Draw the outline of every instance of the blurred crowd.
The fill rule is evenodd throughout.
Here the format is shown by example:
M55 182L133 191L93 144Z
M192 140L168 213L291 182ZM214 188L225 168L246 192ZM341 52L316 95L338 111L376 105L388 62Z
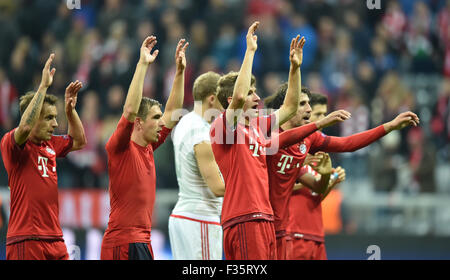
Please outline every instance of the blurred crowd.
M155 63L150 66L145 82L143 95L165 102L169 94L174 74L174 51L179 38L186 38L190 43L187 53L188 66L186 70L185 109L193 106L192 83L198 75L210 70L222 73L239 69L245 50L245 34L250 23L257 19L261 22L258 33L258 49L253 68L257 81L258 94L263 98L273 93L280 83L288 79L290 40L298 34L306 38L305 52L302 70L302 81L311 91L326 94L329 99L329 110L346 109L352 113L352 119L326 132L331 135L346 136L378 125L394 118L398 113L408 110L418 113L423 122L420 128L406 129L399 133L393 133L371 147L354 153L336 156L332 159L346 168L349 179L371 177L376 190L389 192L399 187L401 177L399 167L409 171L406 192L436 192L435 169L441 162L448 162L450 129L450 0L381 0L381 9L370 10L362 0L130 0L80 0L80 9L69 9L63 0L0 0L0 129L1 135L17 126L20 117L18 111L18 98L27 91L36 90L40 80L43 63L51 51L56 54L53 66L57 69L54 83L48 92L60 97L58 134L66 133L67 129L62 102L65 88L71 81L80 80L84 86L79 95L77 108L87 134L88 144L85 149L69 154L69 160L58 162L60 187L108 188L106 156L104 146L117 124L138 57L140 44L146 36L153 34L157 36L160 53ZM171 144L165 144L156 155L158 187L177 188ZM427 103L418 97L417 76L426 77L423 95ZM0 185L7 186L6 171L2 168ZM429 89L426 85L427 77L438 77Z

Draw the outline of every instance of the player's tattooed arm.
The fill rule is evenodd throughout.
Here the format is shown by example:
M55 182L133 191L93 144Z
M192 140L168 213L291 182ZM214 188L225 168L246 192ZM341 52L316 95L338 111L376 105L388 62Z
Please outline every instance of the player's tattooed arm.
M175 54L176 71L173 83L171 92L165 106L165 111L162 118L163 118L165 126L168 128L173 128L177 123L179 119L175 118L175 111L182 109L184 98L185 75L186 61L186 49L189 44L185 39L181 39L178 43Z
M148 36L143 42L140 49L140 57L128 91L123 110L123 115L129 122L134 122L138 112L142 97L144 82L148 66L154 62L160 50L151 51L157 42L156 37L154 36Z
M82 83L77 80L76 82L71 82L66 89L65 94L65 109L66 115L68 122L68 133L73 139L73 143L71 151L79 150L85 147L87 141L83 125L75 108L77 101L77 97L79 90L83 87Z
M51 64L54 58L54 54L51 54L47 60L43 69L42 74L41 82L37 91L32 99L30 103L27 107L22 116L18 127L14 133L15 142L19 145L21 145L26 142L28 138L30 133L40 116L45 97L48 87L50 87L53 81L53 77L55 73L56 69L55 68L49 69L51 68Z
M231 101L226 111L226 118L227 124L233 127L235 126L242 113L242 109L244 105L245 101L250 89L251 82L253 61L255 53L257 49L257 36L254 34L259 25L259 21L255 21L249 28L246 37L247 46L244 58L237 78L235 84Z
M305 43L305 38L297 35L297 37L292 39L290 47L290 66L288 82L288 86L287 90L283 104L280 109L275 113L280 126L294 116L297 112L299 101L301 89L301 72L300 68L303 60L303 47Z

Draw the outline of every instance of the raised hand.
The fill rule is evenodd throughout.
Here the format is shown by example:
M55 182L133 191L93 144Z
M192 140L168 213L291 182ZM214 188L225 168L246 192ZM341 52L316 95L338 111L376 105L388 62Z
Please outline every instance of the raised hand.
M335 124L339 122L343 122L351 117L351 115L348 111L344 110L338 110L329 114L321 120L315 122L319 130L320 129L321 129Z
M154 50L152 54L151 52L157 41L155 36L148 36L143 42L141 46L140 53L140 58L139 62L148 65L154 62L159 52L159 50Z
M260 21L256 21L249 27L248 32L246 36L247 46L247 50L252 51L256 51L257 49L257 35L254 34L260 23L258 22Z
M175 59L177 70L180 71L184 70L186 67L186 59L185 55L186 49L189 44L185 39L182 39L178 42L175 55Z
M331 173L332 171L332 165L331 160L329 154L322 152L318 152L314 154L314 155L310 160L310 166L321 175L327 175Z
M79 90L83 87L82 82L81 82L77 80L76 82L71 82L67 87L65 91L65 108L67 112L69 112L75 108L77 101L77 97Z
M51 86L56 69L54 68L53 67L50 71L52 61L53 61L55 55L52 53L47 60L43 69L42 74L41 84L40 85L45 88L47 88Z
M292 39L290 47L290 61L292 65L293 66L297 68L301 66L303 59L303 47L306 41L304 37L303 36L300 40L300 35L297 35L297 37L293 39Z
M389 132L393 130L399 130L404 128L409 125L414 126L418 126L420 122L419 118L418 117L415 113L408 111L400 114L393 120L389 122L385 125L388 125L385 127L387 132Z

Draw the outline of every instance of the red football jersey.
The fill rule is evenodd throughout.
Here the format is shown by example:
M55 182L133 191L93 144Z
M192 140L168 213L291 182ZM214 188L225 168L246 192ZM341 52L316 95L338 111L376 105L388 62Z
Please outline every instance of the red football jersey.
M238 123L234 130L227 125L224 111L213 123L210 132L213 153L225 182L225 191L221 221L224 228L240 222L252 220L273 220L273 213L269 198L269 189L268 172L266 160L266 154L272 153L282 147L289 146L317 130L315 123L270 137L269 136L275 119L274 114L254 119L248 127Z
M50 140L37 144L28 140L21 146L17 145L14 138L15 129L5 134L1 141L1 151L4 164L8 174L8 182L10 189L11 208L7 236L7 245L32 238L63 240L59 220L59 209L57 184L56 157L65 157L72 147L73 143L73 139L68 135L60 136L52 136Z
M258 219L273 220L273 214L269 199L268 180L265 149L265 137L259 125L261 121L266 120L266 131L270 131L272 116L255 119L249 127L238 123L235 130L229 127L226 123L225 111L212 123L210 132L213 153L222 175L225 182L225 191L224 200L222 208L221 221L224 228L232 225L235 223Z
M277 154L267 157L267 161L269 168L270 200L274 213L274 221L276 233L278 237L283 236L286 232L288 221L288 206L293 187L299 175L305 159L311 148L313 154L316 151L318 147L325 148L324 145L327 136L317 131L306 138L300 143L280 150ZM280 127L280 132L284 131Z
M108 162L110 206L111 207L108 225L104 235L102 246L109 247L113 247L130 243L150 243L150 238L152 219L152 215L155 197L156 179L153 151L164 142L171 130L165 127L161 131L158 142L150 144L146 147L142 147L131 140L134 124L122 116L115 131L109 140L106 145L106 149L108 157Z
M267 157L269 172L270 196L270 201L274 212L275 228L278 236L285 234L288 223L288 209L289 199L292 193L292 189L294 185L307 154L309 153L313 154L318 151L331 152L351 152L366 146L380 138L386 134L384 127L381 125L376 128L346 137L338 137L328 136L318 130L299 143L283 149L280 149L277 154Z
M322 211L321 202L322 196L312 191L308 187L304 187L293 192L289 201L288 232L295 238L300 238L312 240L320 242L324 242L324 231L322 219ZM313 170L310 166L306 165L302 167L302 172L309 173L317 177L317 172Z

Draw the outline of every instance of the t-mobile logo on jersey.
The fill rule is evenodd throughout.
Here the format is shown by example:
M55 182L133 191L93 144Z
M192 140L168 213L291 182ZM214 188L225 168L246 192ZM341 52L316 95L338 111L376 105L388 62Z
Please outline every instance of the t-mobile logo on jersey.
M293 160L293 156L283 155L282 155L278 164L276 165L279 167L281 167L281 169L277 171L278 173L285 174L285 169L287 168L288 170L291 166Z
M48 160L48 158L44 157L38 156L38 170L43 171L42 177L49 177L48 172L47 164Z

